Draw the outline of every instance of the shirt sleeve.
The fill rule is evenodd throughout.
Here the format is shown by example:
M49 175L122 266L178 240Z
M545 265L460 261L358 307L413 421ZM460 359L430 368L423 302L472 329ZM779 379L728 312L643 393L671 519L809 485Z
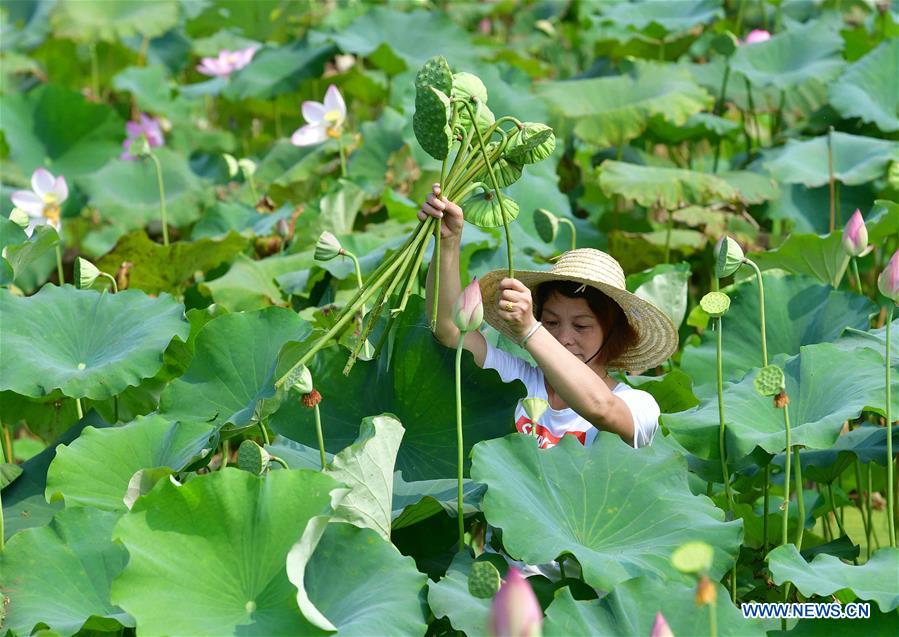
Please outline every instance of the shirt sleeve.
M631 411L634 424L634 447L639 448L649 445L659 427L658 421L660 414L660 408L652 395L644 391L631 388L617 394L625 403Z
M536 383L537 370L526 361L505 351L498 349L488 341L483 369L492 369L498 372L502 382L511 382L515 380L521 380L529 390Z

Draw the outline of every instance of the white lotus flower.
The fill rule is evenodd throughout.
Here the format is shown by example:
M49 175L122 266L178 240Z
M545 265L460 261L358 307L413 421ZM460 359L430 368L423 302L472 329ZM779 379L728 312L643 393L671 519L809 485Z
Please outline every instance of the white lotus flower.
M304 101L302 105L302 113L307 124L293 133L290 140L295 146L308 146L322 143L330 137L338 138L347 115L346 106L343 98L336 86L332 85L327 89L323 102Z
M26 213L30 219L25 233L30 237L38 225L49 225L58 231L60 230L61 205L68 198L68 188L64 176L56 177L44 168L37 168L31 178L32 190L19 190L12 193L11 199L16 208Z
M240 50L233 51L225 49L220 51L217 57L203 57L200 64L196 67L199 72L209 76L220 77L226 77L235 71L242 69L249 64L259 47L254 45Z

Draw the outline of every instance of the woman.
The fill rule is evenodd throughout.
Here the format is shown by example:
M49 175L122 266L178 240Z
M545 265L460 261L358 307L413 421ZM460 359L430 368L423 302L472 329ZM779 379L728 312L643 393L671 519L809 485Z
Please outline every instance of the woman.
M664 362L678 347L677 331L666 315L651 304L626 291L621 267L612 257L595 249L580 249L564 253L549 272L519 272L516 279L506 278L501 270L490 272L480 281L486 322L525 348L538 364L536 368L519 358L491 346L479 331L466 332L463 344L479 367L497 370L505 383L520 379L527 387L527 396L544 398L550 405L538 424L530 422L520 400L515 411L516 428L523 433L536 432L541 449L556 445L563 435L574 435L585 447L591 445L600 430L617 434L628 444L638 448L650 443L658 426L659 407L651 395L610 378L608 369L647 369ZM439 308L435 336L444 346L456 347L460 332L451 319L451 308L461 292L459 278L459 253L464 222L462 208L440 196L439 184L435 184L418 214L421 220L427 215L442 218L441 235ZM427 296L433 298L433 260L427 278Z

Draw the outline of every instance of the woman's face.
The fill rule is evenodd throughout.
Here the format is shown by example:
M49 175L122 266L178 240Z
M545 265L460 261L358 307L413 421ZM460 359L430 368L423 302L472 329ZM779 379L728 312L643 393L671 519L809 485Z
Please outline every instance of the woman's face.
M603 343L604 335L600 323L584 298L569 298L553 291L544 304L540 320L550 334L581 361L586 361L596 353Z

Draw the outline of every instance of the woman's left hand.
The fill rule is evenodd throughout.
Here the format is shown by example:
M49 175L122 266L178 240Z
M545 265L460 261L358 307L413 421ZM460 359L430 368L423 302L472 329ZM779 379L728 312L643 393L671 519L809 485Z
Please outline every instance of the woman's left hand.
M506 321L519 340L524 337L536 321L532 309L533 303L530 289L518 280L513 278L503 278L499 285L500 293L498 300L498 308L499 316Z

